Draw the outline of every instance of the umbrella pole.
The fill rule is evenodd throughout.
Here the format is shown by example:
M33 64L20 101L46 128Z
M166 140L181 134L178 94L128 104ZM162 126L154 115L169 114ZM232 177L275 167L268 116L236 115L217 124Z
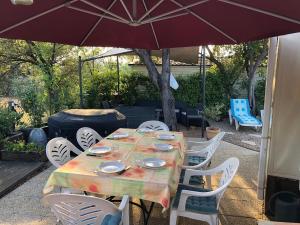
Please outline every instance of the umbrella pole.
M205 57L206 55L205 50L205 46L201 48L201 54L200 71L202 74L202 122L201 126L202 134L202 138L204 137L205 127L205 95L205 84L206 72ZM201 68L202 66L202 70L201 72Z
M78 61L79 78L80 96L80 108L83 108L83 97L82 82L82 63L83 63L81 59L81 56L79 56Z
M120 88L120 75L119 60L119 56L117 56L117 71L118 81L118 85L117 89L118 95L119 97L120 92L119 94Z

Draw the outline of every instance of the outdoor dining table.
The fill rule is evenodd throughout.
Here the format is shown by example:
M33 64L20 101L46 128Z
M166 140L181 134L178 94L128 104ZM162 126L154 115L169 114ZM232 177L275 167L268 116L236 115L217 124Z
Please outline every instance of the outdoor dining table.
M48 194L56 187L61 187L77 189L83 191L112 196L121 196L126 195L143 200L147 200L152 202L150 212L151 212L154 203L158 203L166 210L170 205L171 197L175 195L179 180L182 165L184 161L184 155L186 148L184 136L182 132L174 132L158 131L146 133L139 132L135 129L129 129L121 128L98 143L94 146L107 146L111 147L112 151L99 157L89 156L89 149L52 172L43 190L44 194ZM127 166L131 167L121 174L109 174L96 172L97 168L102 162L115 161L120 160ZM140 166L139 162L146 158L153 158L153 157L165 160L166 164L161 168L148 168ZM173 146L172 151L158 151L154 145L159 143L166 143ZM157 135L167 133L174 134L174 140L158 140ZM127 133L129 137L114 140L112 134Z

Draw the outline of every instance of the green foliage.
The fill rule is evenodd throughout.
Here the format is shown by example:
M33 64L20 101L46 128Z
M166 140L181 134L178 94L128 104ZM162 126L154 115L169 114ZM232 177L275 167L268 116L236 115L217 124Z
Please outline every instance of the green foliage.
M15 93L19 100L20 100L21 104L22 107L25 112L28 113L30 120L30 124L35 127L39 127L43 122L43 118L45 114L46 110L45 103L41 96L42 91L41 89L35 81L31 80L26 80L26 82L22 81L22 85L17 83L14 84L16 84L16 88Z
M255 93L256 99L256 106L257 112L258 114L260 109L261 111L264 107L264 103L265 89L265 81L266 83L265 77L262 77L257 81L256 85L256 89Z
M207 118L211 119L218 122L219 121L221 120L224 113L224 108L226 111L226 108L224 104L214 104L216 105L209 106L205 108L205 112L204 112Z
M42 153L44 150L44 148L37 145L33 143L30 143L26 144L24 140L19 140L21 141L5 141L3 144L4 149L5 149L10 152L33 152Z
M18 113L14 111L9 110L8 108L4 108L0 107L0 140L1 140L9 135L15 131L15 126L19 124L22 116L22 113Z

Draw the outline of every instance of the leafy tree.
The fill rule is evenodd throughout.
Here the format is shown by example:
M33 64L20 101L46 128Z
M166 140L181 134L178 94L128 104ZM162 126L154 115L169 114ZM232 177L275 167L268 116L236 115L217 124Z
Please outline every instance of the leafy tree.
M71 46L49 43L26 41L0 39L0 67L9 70L12 68L16 67L26 75L41 75L44 86L47 91L49 113L51 114L57 111L62 107L61 102L66 103L67 106L75 103L69 101L70 97L74 91L77 80L77 48Z
M268 54L267 40L259 40L238 45L218 46L214 46L213 48L207 47L209 54L207 57L211 62L215 64L217 68L221 75L221 79L226 96L229 98L234 96L234 86L237 80L241 78L244 72L247 76L247 80L248 97L251 108L253 113L257 112L256 111L256 100L255 96L256 78L256 74L258 69L266 60L267 52Z

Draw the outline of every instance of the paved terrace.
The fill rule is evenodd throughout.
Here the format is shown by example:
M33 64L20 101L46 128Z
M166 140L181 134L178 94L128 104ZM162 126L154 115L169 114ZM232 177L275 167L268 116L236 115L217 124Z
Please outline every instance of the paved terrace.
M254 225L258 219L265 219L263 212L263 205L262 201L257 200L256 194L257 182L258 160L258 152L252 151L223 141L212 160L212 167L219 164L226 159L232 156L237 156L240 160L240 167L236 176L221 201L220 214L221 225ZM50 167L1 199L0 200L0 225L45 225L56 224L56 221L49 208L44 207L41 202L42 196L42 189L48 177L54 168ZM151 225L167 225L169 222L168 216L169 212L162 214L162 208L157 204L148 223ZM142 215L138 208L133 207L131 211L131 223L135 225L143 224ZM201 225L206 223L192 220L185 218L179 218L179 225ZM217 186L218 176L213 179L213 186Z

